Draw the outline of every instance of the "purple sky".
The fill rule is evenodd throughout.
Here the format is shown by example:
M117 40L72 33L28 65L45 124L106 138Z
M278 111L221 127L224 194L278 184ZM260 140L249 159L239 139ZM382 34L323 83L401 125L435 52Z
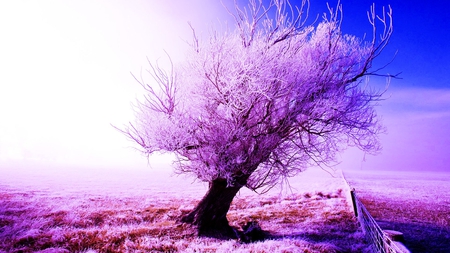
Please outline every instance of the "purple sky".
M147 66L145 58L158 59L167 50L176 61L182 60L182 53L191 37L188 20L202 33L207 33L209 23L230 19L218 0L168 1L149 0L85 1L29 1L19 0L0 2L0 29L2 38L0 45L0 165L16 161L21 161L109 167L146 166L147 161L132 149L134 145L112 128L110 123L120 126L133 119L133 113L130 105L141 92L139 85L131 77L130 72L137 74ZM450 142L450 78L447 72L450 68L450 21L450 2L440 0L433 3L423 1L375 0L378 12L386 4L392 5L394 16L394 35L386 51L375 64L379 66L392 58L398 49L398 54L392 64L380 72L394 74L402 71L401 80L392 80L387 96L378 109L388 130L388 134L381 136L384 149L379 156L367 156L363 163L363 153L351 150L342 155L342 168L353 169L424 170L449 170L450 156L448 147ZM343 31L359 36L372 32L365 15L373 0L341 0L344 12ZM323 13L326 9L326 1L311 0L311 15ZM383 87L385 79L372 77L371 82L375 87Z

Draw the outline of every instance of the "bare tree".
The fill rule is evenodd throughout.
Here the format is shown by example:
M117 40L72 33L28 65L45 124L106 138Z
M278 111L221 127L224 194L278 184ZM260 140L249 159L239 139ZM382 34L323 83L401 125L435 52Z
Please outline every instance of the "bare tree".
M268 6L264 6L261 0L250 0L247 8L239 8L237 4L232 14L236 22L236 29L222 34L214 32L203 42L194 33L191 53L183 64L167 71L151 64L150 72L156 82L152 85L138 80L147 92L145 99L137 104L137 117L135 122L122 131L141 146L144 153L151 154L159 151L172 152L177 155L176 170L181 173L189 173L210 184L209 190L193 211L181 220L197 226L199 235L227 238L236 236L236 231L230 227L226 215L233 199L239 190L244 186L256 191L269 189L285 178L295 175L311 165L327 166L335 160L335 154L348 146L357 146L363 151L375 153L379 150L378 135L382 129L373 106L381 99L382 93L369 89L364 81L366 76L379 75L377 70L371 71L372 63L388 43L393 30L391 9L379 16L375 14L374 5L368 15L373 28L373 39L369 41L342 34L340 28L342 16L341 6L330 10L316 26L305 26L310 1L304 0L299 7L291 5L289 1L273 0ZM381 33L377 31L377 23L382 25Z

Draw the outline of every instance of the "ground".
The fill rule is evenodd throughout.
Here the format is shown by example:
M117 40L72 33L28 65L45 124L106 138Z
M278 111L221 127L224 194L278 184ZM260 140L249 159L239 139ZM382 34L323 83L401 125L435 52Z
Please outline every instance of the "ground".
M405 240L404 244L413 252L420 252L445 253L450 252L450 173L427 171L420 172L396 171L349 171L345 173L348 181L355 188L358 195L371 214L383 229L397 230L403 233Z
M265 241L246 244L235 240L223 241L215 239L197 237L193 228L188 225L178 222L178 218L192 209L206 191L205 185L187 178L172 176L168 173L152 169L144 170L63 170L56 168L44 170L28 170L17 168L13 171L2 171L6 177L0 180L0 252L263 252L366 252L368 247L349 205L345 186L342 179L323 172L307 172L291 180L291 188L275 189L264 195L259 195L249 191L241 191L233 202L228 217L231 225L239 228L249 221L257 220L262 229L270 233L271 239Z

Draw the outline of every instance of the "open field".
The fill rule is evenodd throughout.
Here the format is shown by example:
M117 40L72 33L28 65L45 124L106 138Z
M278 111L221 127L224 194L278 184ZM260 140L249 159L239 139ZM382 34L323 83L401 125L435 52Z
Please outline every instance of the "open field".
M261 242L246 244L233 240L228 241L206 238L197 238L192 228L177 221L180 216L190 211L208 189L205 185L197 182L193 184L190 178L172 176L168 173L156 169L114 170L47 169L37 168L33 170L18 167L13 170L1 169L2 177L0 181L0 252L366 252L368 247L346 200L346 191L341 178L332 176L321 171L307 171L291 181L291 189L275 189L267 194L261 196L249 191L243 191L235 198L228 216L232 226L240 227L248 221L257 220L262 228L270 233L272 239Z
M450 173L428 172L395 172L381 171L377 172L369 171L352 171L345 173L347 179L369 211L383 229L390 229L399 231L403 233L405 238L405 245L413 252L422 252L439 253L450 252Z

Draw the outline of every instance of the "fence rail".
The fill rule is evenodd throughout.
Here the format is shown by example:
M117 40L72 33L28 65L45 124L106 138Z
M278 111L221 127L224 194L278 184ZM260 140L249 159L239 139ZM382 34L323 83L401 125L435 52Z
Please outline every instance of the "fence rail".
M351 202L352 202L354 212L360 224L364 234L366 238L370 244L373 252L382 253L411 253L398 239L402 240L402 234L396 231L384 230L380 227L361 201L358 198L354 188L351 188L349 184L343 174L342 176L350 191Z

